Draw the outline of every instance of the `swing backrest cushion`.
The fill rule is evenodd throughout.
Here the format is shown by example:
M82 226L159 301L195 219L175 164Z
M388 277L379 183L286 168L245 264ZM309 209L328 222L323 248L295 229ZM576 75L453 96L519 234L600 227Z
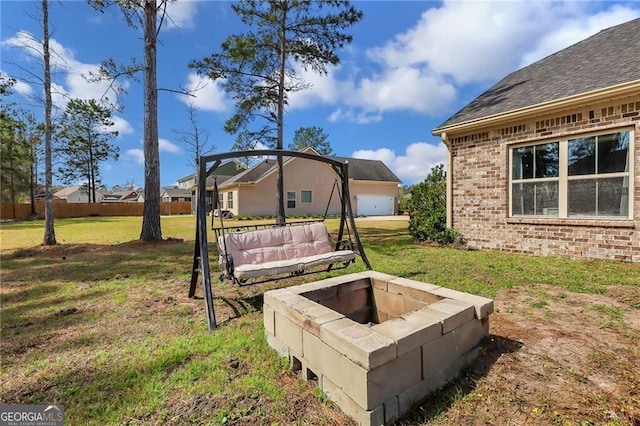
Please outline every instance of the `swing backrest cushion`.
M299 224L245 232L225 234L227 253L232 256L235 268L248 264L257 264L303 258L332 252L333 248L325 224L318 222L307 224ZM222 239L218 246L224 247Z

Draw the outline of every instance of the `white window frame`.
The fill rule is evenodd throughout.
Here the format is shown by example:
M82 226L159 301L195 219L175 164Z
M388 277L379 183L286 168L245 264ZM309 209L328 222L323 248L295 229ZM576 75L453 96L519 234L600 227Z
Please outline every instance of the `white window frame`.
M287 191L286 194L286 205L287 209L295 209L297 205L297 195L295 191ZM293 202L293 207L290 207L288 203ZM293 198L289 198L290 194L294 195L293 196Z
M508 150L508 218L530 218L554 220L579 219L592 220L633 220L634 216L635 146L635 133L634 128L624 127L622 128L612 128L593 132L568 134L558 138L526 142L509 145ZM532 178L521 181L531 183L553 181L558 181L558 215L531 215L513 214L513 151L517 148L554 143L559 143L559 170L558 177L546 178ZM570 140L611 134L620 132L629 132L629 145L627 155L628 171L602 174L568 176L568 145ZM623 177L628 178L628 216L604 216L592 215L568 216L568 183L572 180L595 179L604 175L608 178ZM516 183L521 180L515 179Z
M308 190L304 189L300 191L300 203L303 204L312 204L313 202L313 192L312 190ZM303 198L303 193L306 193L304 192L308 192L310 201L304 201Z
M234 201L233 196L233 192L227 192L227 209L233 209L233 205Z

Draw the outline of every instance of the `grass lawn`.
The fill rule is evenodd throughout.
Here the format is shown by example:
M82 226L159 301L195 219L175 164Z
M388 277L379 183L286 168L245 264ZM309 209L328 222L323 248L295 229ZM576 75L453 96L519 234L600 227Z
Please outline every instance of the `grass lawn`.
M0 403L63 404L68 424L297 424L342 425L351 422L311 384L306 383L264 342L260 296L269 289L302 281L298 279L241 288L217 281L217 263L212 260L216 314L220 327L212 333L207 328L203 299L187 299L192 259L195 219L190 216L162 217L163 234L180 240L151 243L137 242L141 225L140 217L102 217L55 220L57 247L42 247L43 221L3 223L0 229L0 317L1 339ZM424 401L400 425L518 424L575 425L587 424L640 425L640 351L637 341L640 334L640 268L637 264L545 258L495 252L473 251L413 244L404 221L358 221L358 226L368 257L376 270L494 298L497 311L490 316L490 337L483 342L482 356L457 379ZM354 266L333 274L363 270L361 261ZM338 221L327 221L335 229Z

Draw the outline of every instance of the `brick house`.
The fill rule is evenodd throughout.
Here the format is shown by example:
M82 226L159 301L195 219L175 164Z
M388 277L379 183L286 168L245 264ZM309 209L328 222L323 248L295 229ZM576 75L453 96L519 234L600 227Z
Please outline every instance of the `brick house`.
M640 18L606 30L508 75L431 132L443 140L449 150L447 223L461 232L471 247L541 255L611 259L640 262Z

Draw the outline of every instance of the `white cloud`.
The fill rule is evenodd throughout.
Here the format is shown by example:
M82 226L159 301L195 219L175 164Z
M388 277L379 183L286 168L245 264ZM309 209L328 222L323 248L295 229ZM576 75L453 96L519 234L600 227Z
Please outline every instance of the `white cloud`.
M430 172L431 168L441 163L447 164L447 148L442 142L437 145L421 142L416 142L407 146L404 155L398 155L393 151L387 148L381 148L377 150L360 150L353 152L352 157L357 158L377 160L382 161L402 180L404 184L414 184L423 181Z
M612 27L636 18L640 16L640 10L635 10L624 6L614 5L611 9L600 12L592 16L571 18L565 20L562 25L558 26L539 39L533 49L523 55L520 66L523 67L591 36L606 28Z
M169 2L167 6L167 18L168 29L172 29L176 28L187 29L193 28L195 25L194 19L197 13L198 1L188 0L182 0L174 2Z
M229 104L225 96L225 92L221 85L222 81L214 81L205 76L201 76L195 73L188 74L188 81L185 87L187 91L192 92L193 96L182 95L177 95L181 101L187 105L193 104L194 108L201 110L217 112L224 112L228 110Z
M109 129L112 131L118 131L118 137L125 135L130 135L134 133L134 129L133 128L128 121L118 116L112 116L111 119L115 124Z
M33 93L33 88L27 83L21 80L16 79L16 82L13 88L15 92L23 96L31 96Z
M165 139L161 138L160 137L158 141L159 143L159 150L162 151L172 153L177 153L181 152L181 151L180 147Z
M81 99L85 100L92 99L102 100L106 104L113 104L115 100L115 93L110 90L110 82L90 83L84 78L92 72L97 73L100 67L98 64L87 64L76 60L74 53L71 49L65 47L52 37L50 41L52 75L59 73L63 75L63 79L52 83L53 94L52 101L57 108L64 109L69 99ZM39 61L42 57L42 46L34 35L26 31L20 30L14 36L2 41L2 46L21 49L29 61ZM126 80L121 83L117 82L114 86L126 88L130 85Z
M125 153L124 157L132 160L139 164L144 164L144 153L142 149L130 149L125 152Z

